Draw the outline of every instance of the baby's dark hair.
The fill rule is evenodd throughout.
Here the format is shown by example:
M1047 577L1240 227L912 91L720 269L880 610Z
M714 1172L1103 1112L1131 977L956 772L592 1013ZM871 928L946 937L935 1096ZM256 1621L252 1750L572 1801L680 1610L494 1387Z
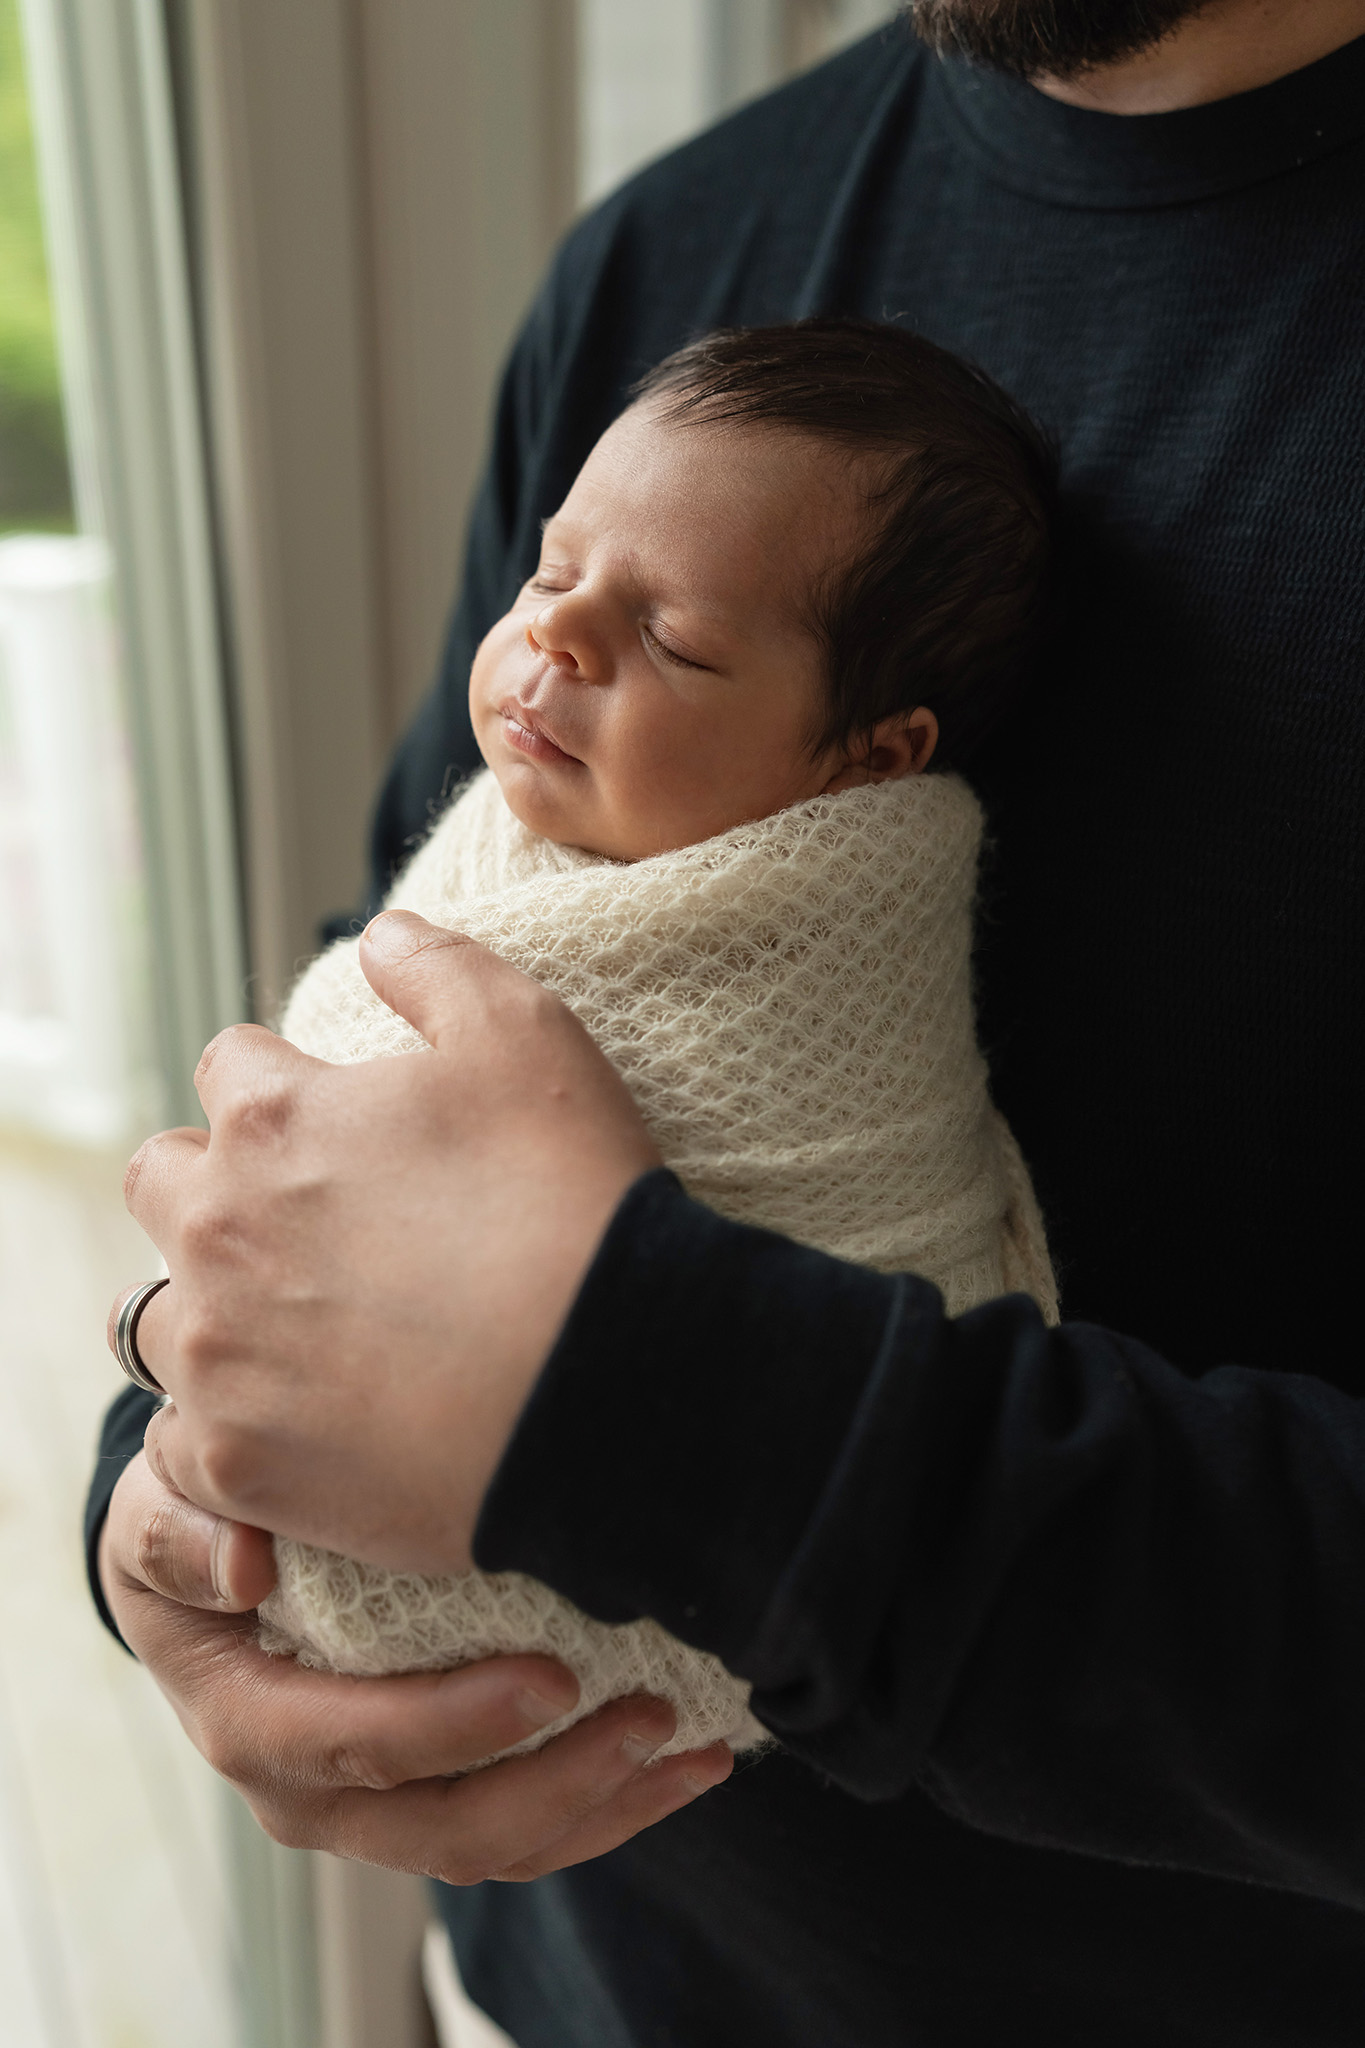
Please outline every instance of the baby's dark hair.
M823 318L767 328L719 330L670 355L634 387L633 398L660 402L665 421L767 425L831 441L855 454L882 455L888 465L869 491L870 530L854 554L826 578L812 599L809 622L824 650L829 680L828 717L813 739L813 752L858 741L886 717L926 704L940 720L934 767L960 768L1024 688L1034 668L1049 606L1050 537L1056 488L1056 459L1044 435L1017 404L981 370L904 328L856 320Z

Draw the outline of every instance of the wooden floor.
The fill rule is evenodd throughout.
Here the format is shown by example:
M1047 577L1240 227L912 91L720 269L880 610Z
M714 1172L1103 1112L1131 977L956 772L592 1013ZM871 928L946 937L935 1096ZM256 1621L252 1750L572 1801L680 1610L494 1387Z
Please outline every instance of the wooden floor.
M101 1629L88 1602L80 1543L80 1512L99 1415L120 1382L102 1336L107 1305L118 1285L156 1272L154 1254L122 1210L119 1165L0 1136L0 2042L7 2048L233 2048L221 1830L225 1793L192 1751L155 1686Z

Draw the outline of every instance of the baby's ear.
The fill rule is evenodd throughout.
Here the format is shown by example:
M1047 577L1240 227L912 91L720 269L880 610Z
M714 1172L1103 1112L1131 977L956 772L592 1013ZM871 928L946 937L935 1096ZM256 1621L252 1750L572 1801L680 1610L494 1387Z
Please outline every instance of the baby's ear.
M926 706L920 706L908 714L900 714L879 723L872 733L868 764L872 780L898 779L904 775L922 773L929 765L939 741L939 723L935 713Z
M835 793L844 789L898 779L925 771L938 744L939 728L937 717L928 707L920 706L910 713L896 714L883 720L854 745L848 762L826 782L824 793Z

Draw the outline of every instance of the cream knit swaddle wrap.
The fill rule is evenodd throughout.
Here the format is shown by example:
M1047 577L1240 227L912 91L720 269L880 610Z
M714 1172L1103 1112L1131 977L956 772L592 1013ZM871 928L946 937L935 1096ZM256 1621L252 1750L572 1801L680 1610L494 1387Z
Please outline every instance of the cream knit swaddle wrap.
M391 893L390 903L466 933L560 994L626 1080L662 1153L692 1195L724 1214L885 1271L912 1270L937 1283L953 1315L1002 1291L1027 1290L1055 1320L1055 1286L1028 1175L1006 1124L992 1108L976 1039L970 981L971 921L981 829L979 805L958 777L931 774L817 798L695 846L626 865L537 838L513 818L492 775L481 774L444 816ZM748 1686L649 1620L608 1628L523 1574L401 1575L278 1538L279 1586L261 1609L263 1643L323 1668L358 1674L448 1668L486 1655L535 1649L562 1658L581 1679L579 1708L522 1747L532 1747L608 1699L641 1690L668 1697L679 1713L673 1751L727 1738L738 1748L763 1738L747 1709ZM424 1041L369 990L352 940L320 957L295 988L283 1033L306 1052L340 1064L418 1049Z

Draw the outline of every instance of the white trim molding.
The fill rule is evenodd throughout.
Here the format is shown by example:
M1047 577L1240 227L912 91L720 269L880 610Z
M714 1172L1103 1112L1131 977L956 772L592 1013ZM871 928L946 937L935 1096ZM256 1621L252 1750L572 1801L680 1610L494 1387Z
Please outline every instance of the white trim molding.
M82 530L109 543L122 682L136 765L152 959L154 1019L169 1115L179 1121L199 1120L191 1079L201 1049L219 1028L244 1016L244 956L230 749L219 641L198 384L163 16L157 0L21 0L77 510Z

